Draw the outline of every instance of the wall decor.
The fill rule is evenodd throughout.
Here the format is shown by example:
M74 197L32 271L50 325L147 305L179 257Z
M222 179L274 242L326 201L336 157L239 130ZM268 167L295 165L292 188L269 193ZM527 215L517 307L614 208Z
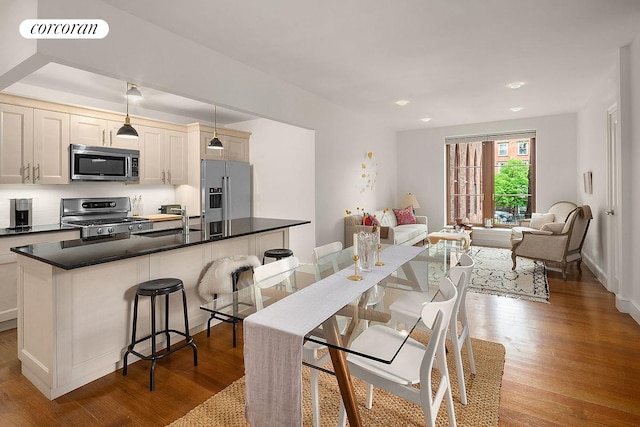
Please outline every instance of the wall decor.
M584 185L584 189L585 193L590 194L592 194L592 173L593 172L589 171L583 174Z
M361 163L360 170L360 193L363 193L367 190L373 190L373 188L377 178L377 162L373 158L373 153L370 151L366 153L365 160Z

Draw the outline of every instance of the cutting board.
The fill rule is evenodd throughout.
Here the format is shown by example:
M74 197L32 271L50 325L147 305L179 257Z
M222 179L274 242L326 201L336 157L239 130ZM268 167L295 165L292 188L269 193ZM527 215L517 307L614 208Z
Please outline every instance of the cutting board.
M151 220L152 221L161 221L176 220L180 220L181 216L180 215L172 214L154 214L152 215L144 215L140 217L142 218L146 218Z

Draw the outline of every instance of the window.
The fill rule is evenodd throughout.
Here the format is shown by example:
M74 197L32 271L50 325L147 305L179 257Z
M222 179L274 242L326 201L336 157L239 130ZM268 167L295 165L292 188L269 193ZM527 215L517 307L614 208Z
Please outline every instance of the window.
M535 132L528 131L515 134L480 135L475 137L446 138L447 166L447 224L453 224L458 219L477 225L484 225L484 219L492 218L496 226L509 226L517 224L520 219L528 218L535 209L535 161L534 154ZM521 154L522 149L528 154Z
M528 141L518 141L518 155L521 156L527 156L528 154L528 148L529 144Z

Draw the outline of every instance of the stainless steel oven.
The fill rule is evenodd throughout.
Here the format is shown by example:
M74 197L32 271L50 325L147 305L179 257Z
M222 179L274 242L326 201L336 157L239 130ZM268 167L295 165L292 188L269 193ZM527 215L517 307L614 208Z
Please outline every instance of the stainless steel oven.
M105 147L70 144L70 179L73 181L139 181L139 160L140 154L139 150L133 150Z

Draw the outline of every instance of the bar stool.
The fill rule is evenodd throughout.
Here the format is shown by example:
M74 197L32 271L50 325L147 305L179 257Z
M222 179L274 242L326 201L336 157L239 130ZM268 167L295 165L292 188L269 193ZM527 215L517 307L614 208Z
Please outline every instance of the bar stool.
M194 366L198 366L197 355L197 348L189 331L186 295L182 281L175 278L161 278L140 283L137 287L134 303L133 323L131 344L128 347L124 357L123 375L127 376L127 358L130 352L141 359L151 361L150 376L150 391L154 391L155 387L154 376L156 361L163 358L176 351L189 346L193 347L194 361ZM139 296L151 296L151 334L140 339L136 339L138 308ZM182 294L185 332L169 329L169 295L180 290ZM156 296L165 295L165 324L163 330L156 331ZM150 356L146 356L134 350L135 345L148 339L151 339L152 348ZM166 337L166 345L165 352L158 354L156 344L156 336L163 333ZM180 335L185 336L185 342L171 349L170 332Z
M293 256L293 251L289 249L281 248L278 248L274 249L269 249L264 252L263 257L262 263L264 266L265 262L265 258L274 258L276 261L281 259L284 258Z

